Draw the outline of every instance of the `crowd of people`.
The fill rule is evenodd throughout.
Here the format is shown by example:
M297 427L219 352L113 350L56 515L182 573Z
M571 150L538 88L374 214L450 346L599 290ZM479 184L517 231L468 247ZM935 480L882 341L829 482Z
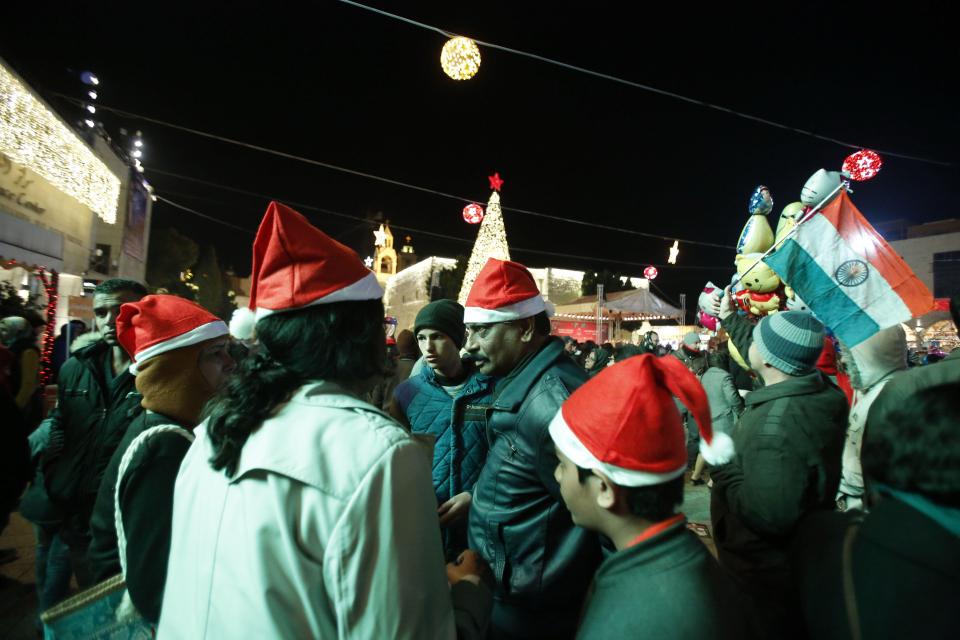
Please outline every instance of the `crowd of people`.
M730 342L703 347L696 331L669 350L651 330L638 345L584 343L552 336L547 306L523 264L489 258L463 304L441 299L424 306L385 357L383 290L358 257L281 203L270 204L254 243L249 307L227 324L193 302L125 280L106 280L93 292L94 327L67 325L57 379L57 407L38 426L32 420L23 376L36 375L35 334L23 318L3 319L0 391L4 411L3 523L15 508L36 527L38 607L47 611L67 595L72 575L82 590L122 574L126 592L115 619L143 625L161 638L701 638L808 638L953 637L960 622L951 589L960 573L960 442L955 398L960 390L960 350L937 363L908 369L905 335L897 325L848 350L808 311L783 311L752 322L719 296L715 309ZM686 483L709 485L716 558L689 528L681 510ZM952 297L950 311L960 326L960 296Z

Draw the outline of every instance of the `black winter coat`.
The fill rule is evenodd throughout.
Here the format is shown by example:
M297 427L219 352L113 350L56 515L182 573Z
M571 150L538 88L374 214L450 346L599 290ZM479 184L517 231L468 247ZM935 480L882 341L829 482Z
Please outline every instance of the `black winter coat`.
M110 384L104 370L111 347L104 342L100 341L75 353L61 368L58 385L58 405L51 415L53 422L51 429L62 431L64 435L64 446L61 454L45 464L44 471L46 488L51 499L73 512L79 509L91 509L105 468L131 420L142 411L140 404L142 397L135 391L134 378L128 371L122 371Z
M470 548L475 549L493 570L496 586L492 625L496 635L561 638L573 636L585 592L602 558L597 535L575 526L563 502L554 475L557 459L548 427L566 397L586 380L586 373L564 354L562 341L552 337L539 352L502 382L495 401L488 413L486 432L490 449L473 494L468 532Z

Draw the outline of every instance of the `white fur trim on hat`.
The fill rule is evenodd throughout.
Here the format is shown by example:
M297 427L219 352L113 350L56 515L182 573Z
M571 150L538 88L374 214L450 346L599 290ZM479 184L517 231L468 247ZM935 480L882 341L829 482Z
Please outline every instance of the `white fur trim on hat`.
M243 307L235 310L232 315L229 326L230 334L235 338L239 340L250 340L254 337L256 320L255 313L247 307Z
M217 320L199 326L185 333L165 341L150 346L135 354L132 363L129 368L130 373L134 375L138 374L138 365L142 365L146 361L163 353L196 344L229 334L229 329L223 321Z
M495 309L488 309L480 307L465 307L464 316L464 324L503 322L531 317L547 309L546 305L540 294L513 304Z
M603 462L596 458L578 439L567 424L560 409L556 414L549 426L549 432L557 448L576 465L582 468L599 470L618 486L632 487L651 486L664 483L680 476L686 471L686 463L677 470L661 474L627 469Z
M732 460L735 454L735 447L732 438L726 433L713 431L712 443L707 443L706 439L701 435L699 448L701 454L706 462L711 465L722 465Z
M283 309L269 309L261 307L256 308L255 316L257 321L269 315L278 313L294 311L322 304L347 301L360 301L378 299L383 297L384 291L372 271L361 279L349 285L299 307L295 307Z

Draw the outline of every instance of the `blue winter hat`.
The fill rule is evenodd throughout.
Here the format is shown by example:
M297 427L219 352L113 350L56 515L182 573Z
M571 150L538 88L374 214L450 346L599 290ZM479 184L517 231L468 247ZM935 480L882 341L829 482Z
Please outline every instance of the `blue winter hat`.
M824 347L824 326L811 313L799 311L784 311L764 317L753 330L753 339L764 361L779 370L789 375L796 376L807 374L814 369Z

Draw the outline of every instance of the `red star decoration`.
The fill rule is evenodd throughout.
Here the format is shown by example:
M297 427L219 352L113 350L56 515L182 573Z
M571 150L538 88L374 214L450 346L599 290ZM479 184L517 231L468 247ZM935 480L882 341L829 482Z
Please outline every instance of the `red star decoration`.
M491 176L487 176L490 184L490 188L494 190L499 192L504 182L500 177L498 172L496 172Z

